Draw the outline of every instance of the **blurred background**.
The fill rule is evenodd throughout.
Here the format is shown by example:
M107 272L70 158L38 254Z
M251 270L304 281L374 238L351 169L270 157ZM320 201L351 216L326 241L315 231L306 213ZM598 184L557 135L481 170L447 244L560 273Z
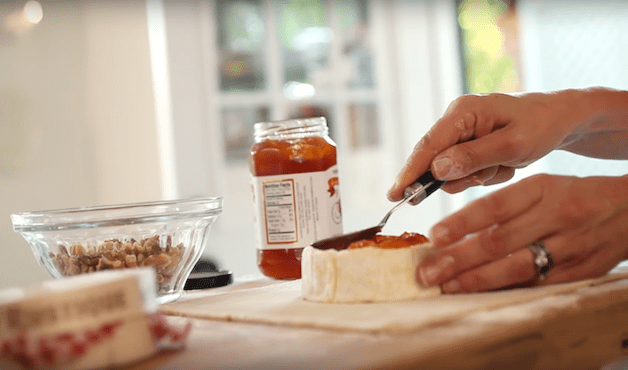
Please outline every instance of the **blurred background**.
M257 276L247 153L255 122L322 115L328 118L332 137L337 144L345 232L376 224L391 206L384 195L416 142L442 114L449 102L462 93L541 91L596 85L628 89L628 1L465 0L461 1L379 0L156 0L138 1L52 0L0 1L0 263L0 287L31 285L48 278L35 260L25 241L11 229L10 213L50 209L205 196L224 196L224 211L215 224L204 256L222 268L232 270L236 279ZM488 186L453 196L438 192L417 208L405 207L390 220L386 233L427 232L432 224L471 200L497 188ZM537 171L579 175L628 173L627 162L591 160L559 151L519 172L512 182Z

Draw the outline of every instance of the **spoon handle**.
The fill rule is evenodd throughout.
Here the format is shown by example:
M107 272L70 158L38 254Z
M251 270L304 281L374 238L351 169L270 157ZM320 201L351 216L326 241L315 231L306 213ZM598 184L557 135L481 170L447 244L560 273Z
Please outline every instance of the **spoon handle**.
M414 192L418 193L412 197L409 202L412 205L417 205L425 199L435 191L441 188L447 181L436 180L432 174L430 170L418 178L416 182L408 186L404 191L404 197L410 197Z

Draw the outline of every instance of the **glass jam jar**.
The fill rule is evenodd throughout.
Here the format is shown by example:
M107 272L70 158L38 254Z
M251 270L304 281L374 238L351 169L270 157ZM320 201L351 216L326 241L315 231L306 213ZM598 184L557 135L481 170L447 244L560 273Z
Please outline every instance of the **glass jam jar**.
M303 248L318 240L342 234L342 223L339 188L336 144L328 137L328 126L324 117L255 123L254 141L249 154L249 163L252 179L252 191L254 207L257 259L259 270L266 276L279 279L297 279L301 277L301 253Z

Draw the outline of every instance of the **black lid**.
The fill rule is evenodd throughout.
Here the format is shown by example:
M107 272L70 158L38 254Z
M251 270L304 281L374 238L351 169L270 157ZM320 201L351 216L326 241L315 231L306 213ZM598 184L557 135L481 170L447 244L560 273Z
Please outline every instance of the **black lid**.
M214 288L228 285L233 282L232 271L212 271L210 272L192 272L188 278L184 286L184 290L194 290Z

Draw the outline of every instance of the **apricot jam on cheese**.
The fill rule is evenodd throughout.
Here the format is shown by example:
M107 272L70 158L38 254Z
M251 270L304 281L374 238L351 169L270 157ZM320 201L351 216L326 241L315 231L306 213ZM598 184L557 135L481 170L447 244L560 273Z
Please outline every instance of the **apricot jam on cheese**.
M411 233L405 232L399 236L377 235L372 239L360 240L349 245L348 249L354 249L368 247L375 247L385 249L390 249L403 248L426 243L429 241L426 236L416 233Z

